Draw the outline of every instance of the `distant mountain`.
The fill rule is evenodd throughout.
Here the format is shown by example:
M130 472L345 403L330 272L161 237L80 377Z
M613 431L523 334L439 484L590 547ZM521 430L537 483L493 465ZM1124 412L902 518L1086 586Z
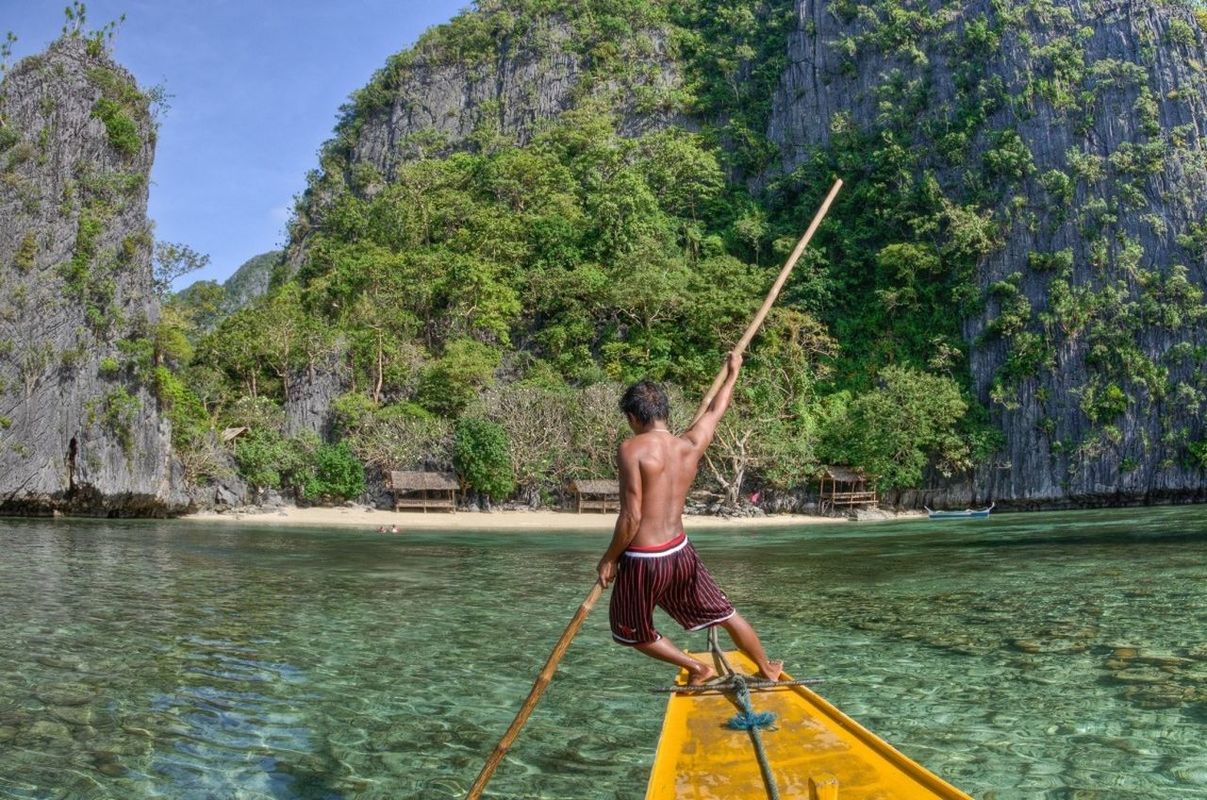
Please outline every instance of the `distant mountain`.
M232 313L246 306L258 297L267 292L274 268L281 263L284 251L274 250L254 256L238 268L233 275L222 284L225 291L225 301L223 306L227 314Z
M273 271L282 261L283 251L270 251L253 257L239 267L231 277L221 284L211 280L197 281L173 295L172 302L188 311L195 324L203 331L212 330L227 317L248 305L267 292Z

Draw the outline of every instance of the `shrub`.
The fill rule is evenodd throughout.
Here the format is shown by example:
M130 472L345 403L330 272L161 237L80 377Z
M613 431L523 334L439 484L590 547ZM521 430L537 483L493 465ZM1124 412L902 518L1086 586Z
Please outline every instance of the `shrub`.
M458 422L455 430L453 461L456 471L468 486L494 499L502 499L512 492L515 487L507 437L503 428L495 423L479 418L465 418Z
M105 126L111 146L124 155L131 156L137 153L141 146L141 141L136 124L125 112L119 104L107 98L98 99L92 110L93 116L101 121Z
M117 376L121 369L121 364L116 358L109 356L101 358L98 365L98 372L102 377L109 378L113 378Z
M1173 19L1170 23L1167 32L1167 38L1170 43L1180 45L1186 47L1193 47L1197 42L1197 37L1192 27L1181 19Z
M118 440L123 452L130 456L134 446L134 434L133 427L141 404L138 397L132 395L122 387L108 393L104 399L102 421L104 428Z
M1125 413L1131 399L1117 384L1109 384L1098 390L1091 389L1087 391L1083 399L1082 407L1089 418L1096 423L1114 419Z
M23 237L14 257L14 265L23 272L27 272L33 269L36 264L36 260L38 252L38 245L35 235L31 232L26 232Z
M300 458L296 448L278 432L268 428L253 428L237 441L234 454L239 473L250 485L259 488L281 489L285 478L300 466Z
M363 465L353 452L347 442L342 441L336 444L323 444L314 451L307 471L301 483L302 495L307 500L339 499L344 500L356 497L364 492L365 482Z
M1207 470L1207 440L1193 442L1188 444L1188 450L1191 456L1191 462L1193 466L1203 470Z
M368 396L359 392L348 392L335 399L332 404L332 410L336 426L342 435L348 435L357 431L369 424L376 409L376 403Z
M0 127L0 153L3 153L17 143L21 137L15 130L8 126Z

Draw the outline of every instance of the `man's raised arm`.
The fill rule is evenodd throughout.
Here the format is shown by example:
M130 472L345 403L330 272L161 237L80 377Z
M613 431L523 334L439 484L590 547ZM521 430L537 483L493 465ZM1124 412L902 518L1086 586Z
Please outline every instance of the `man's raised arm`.
M683 438L687 439L701 452L711 443L718 424L730 404L735 383L743 360L741 354L732 351L727 358L728 373L721 387L704 413L696 423L683 434Z

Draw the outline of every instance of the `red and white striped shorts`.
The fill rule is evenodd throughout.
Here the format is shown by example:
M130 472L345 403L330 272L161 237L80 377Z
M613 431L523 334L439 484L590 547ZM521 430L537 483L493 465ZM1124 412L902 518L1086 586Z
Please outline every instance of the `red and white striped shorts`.
M654 628L652 616L655 604L663 609L685 629L696 631L724 621L733 616L735 610L701 561L686 535L682 533L671 541L653 548L628 548L619 559L618 572L610 600L610 617L612 636L620 644L629 645L652 642L662 637Z

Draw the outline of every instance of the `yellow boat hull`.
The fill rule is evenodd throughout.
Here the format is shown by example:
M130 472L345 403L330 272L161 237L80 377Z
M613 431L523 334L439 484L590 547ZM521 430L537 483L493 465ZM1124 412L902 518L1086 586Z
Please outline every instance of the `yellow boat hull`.
M776 716L776 729L762 731L762 740L782 799L801 800L923 800L927 798L971 798L891 747L805 686L794 686L752 691L752 704L755 712L772 711ZM758 763L750 733L728 728L726 722L739 711L733 695L712 692L704 694L675 693L669 699L646 795L647 800L764 800L769 793ZM751 676L758 670L755 664L739 652L725 653L734 670ZM692 657L710 662L712 655L698 652ZM677 682L687 681L683 671Z

